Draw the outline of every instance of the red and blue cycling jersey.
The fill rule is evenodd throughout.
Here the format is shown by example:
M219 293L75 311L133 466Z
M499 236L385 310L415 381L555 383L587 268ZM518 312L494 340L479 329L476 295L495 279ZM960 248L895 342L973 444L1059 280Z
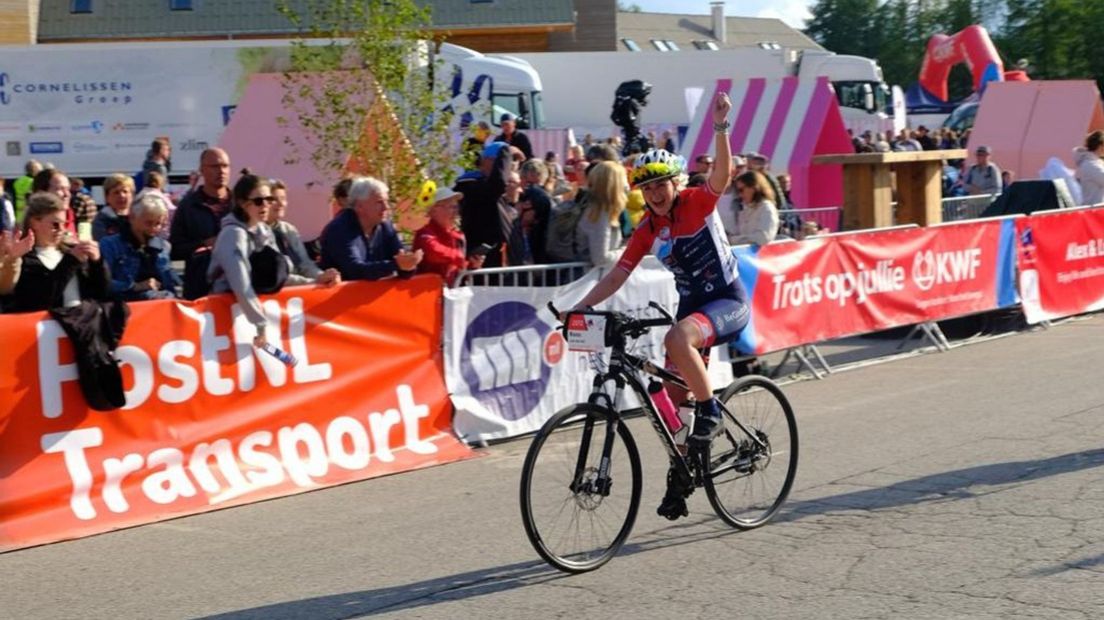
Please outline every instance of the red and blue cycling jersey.
M667 216L659 216L650 212L640 221L618 263L618 267L630 273L648 253L654 254L673 275L679 297L678 320L696 314L702 315L700 321L709 344L718 344L733 339L747 323L748 311L745 292L738 278L737 266L715 206L719 196L706 185L681 191Z

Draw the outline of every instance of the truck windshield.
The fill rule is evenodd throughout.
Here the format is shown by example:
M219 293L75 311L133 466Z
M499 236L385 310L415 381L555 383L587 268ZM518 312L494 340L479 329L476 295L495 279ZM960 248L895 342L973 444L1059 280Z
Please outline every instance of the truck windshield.
M496 93L492 95L493 107L492 121L495 126L500 126L499 120L503 114L508 112L515 116L521 116L520 96L516 93Z
M876 112L885 109L887 104L887 89L884 84L867 81L837 81L832 83L838 100L841 107L860 109L870 113ZM866 100L869 95L871 100Z

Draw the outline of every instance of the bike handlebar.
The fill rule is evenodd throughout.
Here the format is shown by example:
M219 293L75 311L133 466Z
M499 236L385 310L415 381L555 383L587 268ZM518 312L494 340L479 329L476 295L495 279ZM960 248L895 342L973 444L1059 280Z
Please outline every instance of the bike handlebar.
M653 327L670 326L675 324L675 319L668 311L655 301L649 302L649 307L659 312L662 316L657 318L643 319L637 319L625 313L616 311L601 311L593 310L560 312L550 300L547 306L556 318L564 323L558 327L566 338L566 316L574 314L579 314L606 317L610 322L607 333L622 336L639 337Z

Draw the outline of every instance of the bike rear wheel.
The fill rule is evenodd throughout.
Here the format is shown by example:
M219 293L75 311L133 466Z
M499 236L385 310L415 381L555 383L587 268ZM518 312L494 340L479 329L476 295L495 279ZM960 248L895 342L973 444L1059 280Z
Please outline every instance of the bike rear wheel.
M634 440L623 421L606 410L589 404L579 404L558 412L545 424L534 438L525 460L520 485L520 505L526 534L539 555L551 565L565 572L578 573L596 569L613 557L627 538L636 518L642 492L642 476L640 458ZM601 476L605 444L609 444L608 477Z
M798 438L796 422L791 405L779 387L766 377L751 375L734 381L719 398L728 410L725 431L713 441L710 454L710 473L705 479L706 494L717 515L727 523L740 529L753 529L766 523L775 515L787 498L795 477L798 460ZM760 445L735 423L736 419L765 445Z

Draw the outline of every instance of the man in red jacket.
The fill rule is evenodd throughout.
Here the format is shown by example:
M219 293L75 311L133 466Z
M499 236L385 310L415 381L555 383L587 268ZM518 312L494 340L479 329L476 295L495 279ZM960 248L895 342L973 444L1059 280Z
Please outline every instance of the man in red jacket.
M482 267L486 253L478 251L478 248L467 248L464 234L458 229L459 199L464 195L449 188L439 188L434 197L434 203L429 210L429 223L415 233L413 245L414 249L423 251L423 259L418 267L418 273L437 273L443 277L447 285L452 285L457 275L464 269L477 269Z

